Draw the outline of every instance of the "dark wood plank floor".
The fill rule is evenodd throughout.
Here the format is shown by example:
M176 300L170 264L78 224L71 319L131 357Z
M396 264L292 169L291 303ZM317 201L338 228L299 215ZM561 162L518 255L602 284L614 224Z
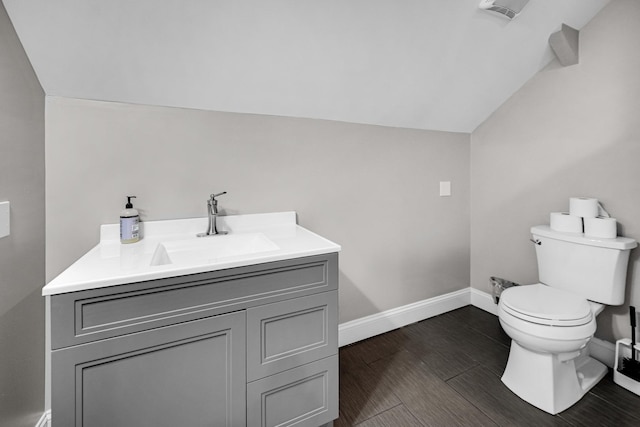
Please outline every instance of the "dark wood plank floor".
M500 377L507 362L510 340L500 327L497 317L472 306L468 306L340 349L340 416L334 427L351 426L370 427L475 426L640 426L640 397L618 386L613 382L611 373L574 406L554 417L524 402L502 384Z

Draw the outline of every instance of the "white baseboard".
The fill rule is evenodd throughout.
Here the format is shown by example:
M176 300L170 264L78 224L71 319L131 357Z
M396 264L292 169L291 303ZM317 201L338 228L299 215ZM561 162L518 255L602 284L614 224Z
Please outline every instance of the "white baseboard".
M494 302L491 294L470 287L468 288L396 308L348 322L339 325L339 346L347 345L365 339L441 314L466 306L470 304L492 314L497 315L497 306ZM590 342L589 347L591 356L613 369L615 358L615 344L594 337Z
M614 368L615 358L615 344L609 342L595 337L593 337L589 343L589 348L590 354L594 359L598 360L603 363L610 368Z
M469 288L467 288L440 296L424 300L344 323L339 325L339 346L344 346L368 338L441 314L469 305Z
M43 413L43 414L35 426L36 427L49 427L50 425L51 414L49 410Z
M494 302L493 297L491 294L478 290L474 288L469 288L470 294L470 303L474 306L497 316L498 315L497 306Z

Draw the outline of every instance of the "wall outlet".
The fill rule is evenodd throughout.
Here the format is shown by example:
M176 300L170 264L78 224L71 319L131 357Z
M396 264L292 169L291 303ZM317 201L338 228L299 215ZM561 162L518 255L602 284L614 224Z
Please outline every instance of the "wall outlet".
M451 196L451 182L449 181L441 181L440 184L440 196Z
M4 202L0 202L0 238L8 236L10 233L10 204L9 200Z

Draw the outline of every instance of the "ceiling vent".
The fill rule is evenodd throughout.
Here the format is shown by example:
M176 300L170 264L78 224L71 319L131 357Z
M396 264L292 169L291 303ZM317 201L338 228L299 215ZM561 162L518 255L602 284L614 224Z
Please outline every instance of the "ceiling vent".
M481 0L478 8L491 11L502 15L510 19L516 17L528 2L530 0Z

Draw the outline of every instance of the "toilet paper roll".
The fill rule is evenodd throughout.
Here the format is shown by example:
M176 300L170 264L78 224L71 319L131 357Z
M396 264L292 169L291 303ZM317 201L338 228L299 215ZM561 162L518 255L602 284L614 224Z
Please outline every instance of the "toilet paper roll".
M593 218L598 216L599 212L599 207L598 200L594 198L576 197L572 197L570 200L570 215L577 216L585 218Z
M584 218L584 232L586 237L605 238L615 238L617 235L617 223L616 218L596 217L594 218Z
M565 212L551 212L550 215L550 228L555 231L577 233L583 233L583 219L579 216L575 216Z

